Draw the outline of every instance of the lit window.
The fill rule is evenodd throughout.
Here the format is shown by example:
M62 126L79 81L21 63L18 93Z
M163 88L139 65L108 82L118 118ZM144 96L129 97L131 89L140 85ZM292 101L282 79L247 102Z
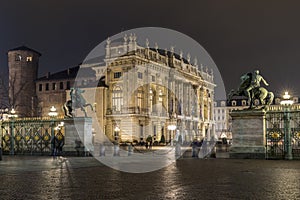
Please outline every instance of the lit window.
M141 108L142 108L143 93L143 90L139 89L138 91L137 98L138 107Z
M120 78L122 74L121 72L115 72L114 74L114 78Z
M27 63L28 62L32 62L32 58L33 57L29 56L27 57L26 58Z
M121 107L123 104L123 102L122 91L120 87L116 87L113 89L112 100L112 105L115 111L121 111Z
M236 101L232 101L232 106L236 106Z
M242 106L246 106L246 100L242 100Z
M52 90L56 90L56 83L52 83Z

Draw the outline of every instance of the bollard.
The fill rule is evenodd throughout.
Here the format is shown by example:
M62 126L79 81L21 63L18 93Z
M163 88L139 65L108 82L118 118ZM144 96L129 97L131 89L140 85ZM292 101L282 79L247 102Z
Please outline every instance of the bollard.
M100 157L103 156L105 156L105 146L104 145L100 145Z
M133 152L133 149L131 144L129 144L128 147L128 156L131 156Z
M118 144L115 144L114 147L114 152L113 156L120 156L119 149L119 148Z
M196 150L197 148L193 143L192 150L192 157L198 157Z
M180 144L176 144L175 151L175 156L179 156L180 158L181 154L181 145Z
M2 147L0 145L0 162L2 159Z

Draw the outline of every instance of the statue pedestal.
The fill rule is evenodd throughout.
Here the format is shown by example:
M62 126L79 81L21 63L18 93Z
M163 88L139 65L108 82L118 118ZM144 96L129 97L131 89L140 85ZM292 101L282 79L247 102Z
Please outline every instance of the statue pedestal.
M265 122L265 110L240 110L238 111L234 111L231 113L232 121L232 145L230 149L229 154L230 158L248 158L261 159L265 159L265 133L266 129Z
M82 155L80 156L86 155L93 150L92 137L93 139L92 132L92 118L86 117L74 117L76 118L66 119L64 120L65 132L65 143L63 149L63 153L66 155Z

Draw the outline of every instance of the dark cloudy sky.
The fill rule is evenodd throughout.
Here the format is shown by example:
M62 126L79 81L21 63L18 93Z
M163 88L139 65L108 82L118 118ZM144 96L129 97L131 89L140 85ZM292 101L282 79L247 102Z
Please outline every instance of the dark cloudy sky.
M258 68L270 84L269 89L274 91L276 95L282 94L284 90L288 89L295 95L300 96L299 66L300 62L300 2L294 1L268 0L231 0L183 1L155 0L147 1L139 0L135 1L113 0L104 1L96 0L64 0L60 1L50 0L0 0L0 63L1 75L7 70L7 59L6 52L10 49L24 44L31 48L37 50L43 54L40 60L40 74L44 75L48 71L57 71L80 64L87 54L99 43L108 37L124 30L140 27L163 27L179 31L191 37L201 44L209 53L221 72L227 91L238 86L240 75Z

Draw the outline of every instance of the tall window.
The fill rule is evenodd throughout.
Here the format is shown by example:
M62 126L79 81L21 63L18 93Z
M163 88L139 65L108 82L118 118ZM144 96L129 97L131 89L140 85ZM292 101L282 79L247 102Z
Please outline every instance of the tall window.
M140 72L138 72L138 78L141 79L143 78L143 74Z
M120 78L122 74L121 72L115 72L114 74L114 78Z
M117 111L121 111L121 107L123 104L122 91L120 87L115 87L113 88L112 101L112 105L116 112Z
M63 82L60 82L60 90L63 90L64 89L64 85Z
M27 57L26 58L27 63L28 62L32 62L32 58L33 57L29 56Z
M39 84L39 91L42 91L43 85L41 84Z
M67 88L69 91L70 87L70 81L67 81Z
M45 90L48 91L49 89L49 83L46 83Z
M56 90L56 83L52 83L52 90Z
M143 94L143 90L142 89L138 89L137 100L137 106L141 109L142 108Z

